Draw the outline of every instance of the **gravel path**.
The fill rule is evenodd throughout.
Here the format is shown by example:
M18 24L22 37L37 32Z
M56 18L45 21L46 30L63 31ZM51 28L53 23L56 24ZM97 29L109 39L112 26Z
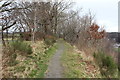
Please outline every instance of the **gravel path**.
M62 54L64 50L64 45L61 41L57 42L59 43L59 48L58 49L54 55L51 59L48 65L48 69L46 75L45 73L45 78L62 78L63 74L62 76L63 68L64 67L62 67L60 59Z

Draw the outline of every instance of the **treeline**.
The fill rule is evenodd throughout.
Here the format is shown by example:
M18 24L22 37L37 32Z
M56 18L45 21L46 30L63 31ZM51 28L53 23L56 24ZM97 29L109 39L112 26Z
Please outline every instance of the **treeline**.
M24 40L30 40L34 42L42 38L43 40L47 42L47 44L52 44L48 42L50 39L53 43L57 38L62 38L66 41L73 45L77 46L80 50L85 52L86 54L90 55L94 53L99 53L99 51L103 51L103 53L107 53L108 55L112 55L117 62L117 53L114 52L114 50L112 42L109 40L108 40L106 31L97 24L95 20L95 16L89 11L89 12L83 15L81 15L82 11L82 9L80 9L77 11L73 9L74 3L67 1L69 2L66 2L62 0L57 2L53 1L49 2L50 1L42 2L35 2L31 0L30 2L25 2L10 0L1 0L0 3L1 4L3 4L0 7L0 22L2 38L2 42L5 47L6 45L9 41L6 42L4 39L7 38L9 38L8 33L11 32L12 34L13 41L14 41L16 34L15 34L17 31L20 36L20 38L28 38ZM5 33L6 33L6 35L2 34Z
M31 34L28 36L30 36L32 41L35 41L38 36L36 37L34 36L41 34L45 35L42 37L44 38L46 34L47 35L51 35L60 38L64 38L65 40L70 42L73 43L79 38L80 33L82 33L89 27L94 23L94 16L89 12L90 13L83 15L85 16L80 16L79 13L81 12L81 8L79 11L72 10L73 3L71 2L66 2L62 1L58 2L22 2L9 0L5 1L3 0L1 1L2 5L0 8L1 10L0 12L1 18L0 18L2 30L1 29L2 35L3 44L5 45L3 32L6 32L6 35L8 32L12 32L14 37L14 33L18 32L21 33L25 32Z
M0 12L1 18L0 18L2 30L1 29L2 35L3 44L5 45L4 37L3 32L7 32L5 33L11 32L13 33L13 37L15 32L30 32L31 34L31 40L35 41L35 33L37 32L41 32L44 36L49 34L50 35L58 36L60 33L60 28L59 30L61 24L64 24L64 21L66 21L71 18L77 14L77 12L73 11L72 11L69 9L72 3L69 2L68 4L66 1L66 3L62 1L58 2L23 2L8 0L6 1L2 0L1 3L3 3L1 7L0 6L1 11ZM63 33L62 31L61 33Z
M8 39L6 44L6 40L3 39L9 38L9 37L8 33L11 32L12 34L12 40L14 40L17 35L18 37L18 35L25 40L30 40L34 42L37 40L42 39L44 39L44 42L48 37L47 41L51 38L55 39L59 38L63 38L66 41L73 45L76 45L79 49L83 50L87 53L92 53L95 51L102 50L108 53L113 53L113 47L111 41L108 40L106 31L98 25L97 24L95 20L95 15L93 15L90 11L87 13L83 15L82 13L82 9L77 10L79 11L73 9L73 8L75 4L71 2L70 1L66 2L62 0L57 2L53 1L49 2L50 1L42 2L36 2L33 0L26 2L10 0L1 0L0 3L2 4L0 7L0 13L1 17L0 18L0 26L2 27L1 31L2 35L2 42L4 46L8 43L9 42ZM6 33L5 35L3 34Z
M31 0L30 2L25 2L9 0L1 0L0 3L2 4L0 7L0 13L1 17L0 18L0 26L2 27L1 31L2 37L2 42L5 47L6 44L4 38L9 38L8 35L9 31L10 33L11 31L13 40L14 40L15 36L14 38L16 32L23 38L28 38L24 40L30 40L34 42L40 38L41 40L41 36L44 40L48 37L51 38L62 38L66 41L72 44L72 45L76 45L78 48L83 49L90 48L94 51L85 50L92 53L95 51L92 49L96 48L104 51L108 53L112 53L112 44L108 39L106 36L107 35L104 29L99 26L95 21L95 17L90 11L87 13L83 15L79 15L82 13L81 9L80 9L77 11L73 9L74 3L67 1L69 2L62 1L54 2L56 1L46 2L35 2ZM6 33L5 35L3 34Z

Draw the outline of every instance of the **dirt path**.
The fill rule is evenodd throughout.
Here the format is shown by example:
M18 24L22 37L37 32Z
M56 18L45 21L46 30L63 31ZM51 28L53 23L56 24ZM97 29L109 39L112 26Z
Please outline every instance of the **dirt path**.
M62 41L57 42L59 43L59 47L55 54L54 55L51 59L48 65L48 69L46 75L45 73L45 78L62 78L63 77L62 73L63 71L63 67L62 67L60 59L62 54L64 50L64 43L63 45Z

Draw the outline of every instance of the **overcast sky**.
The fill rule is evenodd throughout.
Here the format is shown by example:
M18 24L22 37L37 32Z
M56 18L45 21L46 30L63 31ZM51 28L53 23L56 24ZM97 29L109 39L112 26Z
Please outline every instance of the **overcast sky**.
M102 26L105 26L106 31L109 32L118 32L118 4L119 0L73 0L71 1L76 2L76 9L80 8L84 8L83 9L82 11L86 13L89 11L89 8L94 15L95 13L95 17L98 24Z
M97 22L100 26L104 26L107 32L118 32L118 4L119 0L69 0L75 2L76 2L75 8L77 9L82 8L84 8L81 10L85 13L88 13L90 8L91 11L93 15L94 14L95 14L95 18Z

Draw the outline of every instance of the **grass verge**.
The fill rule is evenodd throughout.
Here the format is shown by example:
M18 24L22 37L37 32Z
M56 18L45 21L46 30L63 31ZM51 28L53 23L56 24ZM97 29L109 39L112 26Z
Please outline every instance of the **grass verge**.
M48 67L48 64L47 64L52 56L53 56L56 50L58 45L56 44L55 44L43 53L45 54L41 56L41 61L40 59L37 63L38 67L38 69L31 72L30 76L32 77L34 76L38 78L44 78L44 75ZM32 73L32 76L31 75Z
M35 43L27 42L28 43L31 45L33 52L32 54L24 56L25 55L16 54L15 59L13 62L17 61L17 63L13 64L13 63L11 64L10 62L11 66L9 66L5 69L4 78L44 78L44 75L46 71L48 66L47 64L49 60L54 54L56 50L58 45L56 44L58 43L54 43L54 45L46 49L45 48L46 46L44 42L42 41L36 41Z
M66 46L65 50L66 49L63 54L61 60L63 64L62 64L64 68L64 77L67 78L101 78L101 75L98 67L96 67L98 66L94 64L94 62L84 59L87 58L82 56L82 55L83 54L78 51L77 50L75 47L73 47L67 43L65 43L65 48Z

